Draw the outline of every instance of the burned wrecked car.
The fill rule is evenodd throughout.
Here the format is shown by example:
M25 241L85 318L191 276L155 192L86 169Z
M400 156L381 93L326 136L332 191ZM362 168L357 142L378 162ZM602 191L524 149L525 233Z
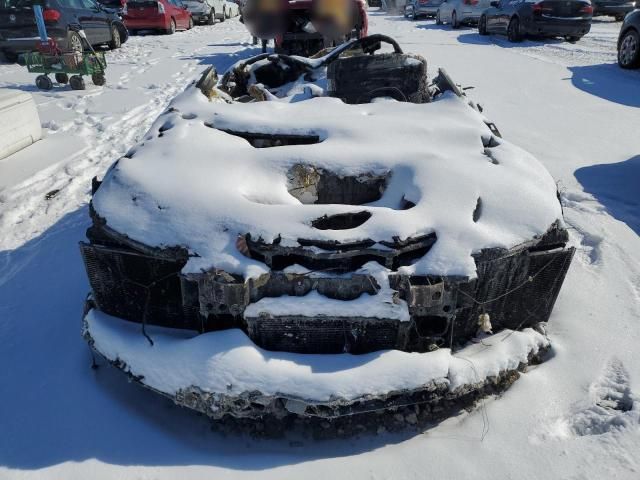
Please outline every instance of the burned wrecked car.
M96 180L90 209L92 222L81 248L91 286L83 323L83 335L96 352L145 386L214 419L272 433L302 422L318 426L319 431L343 434L429 422L469 407L480 397L504 390L527 364L540 361L550 345L541 325L548 321L575 250L570 248L554 180L535 158L507 141L441 69L430 81L423 57L406 54L388 37L374 36L352 41L314 59L265 54L235 65L219 80L212 69L172 101L141 142L110 168L101 182ZM381 45L390 46L388 53L378 53Z

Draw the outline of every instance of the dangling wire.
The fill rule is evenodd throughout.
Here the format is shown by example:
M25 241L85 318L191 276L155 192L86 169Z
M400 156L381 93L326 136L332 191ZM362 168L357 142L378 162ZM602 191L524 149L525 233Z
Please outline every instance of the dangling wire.
M143 313L142 322L142 332L145 337L149 342L152 347L154 343L150 336L147 334L146 329L146 322L149 304L150 302L151 292L150 288L147 288L145 304Z
M554 261L559 257L554 256L534 274L529 276L525 281L515 287L500 295L491 299L480 301L475 298L471 295L459 289L459 287L457 291L472 300L476 304L484 307L484 305L494 302L501 299L522 288L526 285L532 282L543 271ZM556 279L557 282L557 276Z
M149 342L151 346L154 346L154 343L151 337L147 334L146 330L146 326L149 307L151 299L151 289L159 283L167 279L176 274L176 272L172 272L148 284L144 284L128 279L129 282L145 290L146 294L144 308L142 316L141 329L143 335Z
M483 419L483 427L480 440L482 442L488 433L490 425L489 418L485 403L483 398L479 399L482 421ZM464 360L470 364L475 376L478 383L480 383L480 377L475 367L474 363L470 359L460 356L456 356L456 358Z
M97 370L99 367L95 357L95 354L92 348L88 345L89 350L91 355L92 360L91 367L93 370Z

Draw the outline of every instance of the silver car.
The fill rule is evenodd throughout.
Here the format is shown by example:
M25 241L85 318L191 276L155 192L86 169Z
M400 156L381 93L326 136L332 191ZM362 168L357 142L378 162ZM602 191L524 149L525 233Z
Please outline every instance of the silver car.
M477 24L482 12L490 7L491 0L444 0L437 11L436 18L436 23L439 24L447 23L451 24L452 28L458 28L463 24Z
M226 2L222 0L183 0L183 2L192 16L194 22L202 24L214 24L216 19L222 21L229 17L227 11Z
M422 17L431 18L435 18L438 10L444 0L408 0L404 12L404 17L414 20Z

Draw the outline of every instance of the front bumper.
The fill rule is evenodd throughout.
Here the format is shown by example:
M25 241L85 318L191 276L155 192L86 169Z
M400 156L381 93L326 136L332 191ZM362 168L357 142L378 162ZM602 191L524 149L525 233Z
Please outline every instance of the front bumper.
M203 23L207 22L209 18L210 12L204 11L196 12L190 11L192 18L195 23Z
M376 433L382 425L388 430L398 430L410 426L426 426L471 407L480 398L505 391L528 366L542 362L551 345L545 335L536 330L508 331L485 337L481 343L472 343L455 352L445 348L421 354L389 351L357 356L348 354L308 355L266 351L257 347L238 329L193 336L172 329L148 327L144 337L138 325L104 314L89 299L84 314L82 333L92 350L140 385L168 398L178 405L192 409L214 419L218 428L239 427L254 434L274 436L283 434L295 426L311 429L314 435L323 437L348 436L366 431Z
M15 53L22 53L36 51L38 42L40 42L40 38L37 36L23 36L25 37L5 38L0 37L0 51L5 51ZM66 37L63 35L58 35L57 32L48 32L50 37L54 39L59 46L64 49L66 46Z

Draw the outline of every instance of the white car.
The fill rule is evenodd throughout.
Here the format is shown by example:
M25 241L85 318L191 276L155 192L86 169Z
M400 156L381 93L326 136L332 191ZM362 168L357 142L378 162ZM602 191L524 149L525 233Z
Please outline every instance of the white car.
M228 9L229 10L228 2L223 0L183 0L183 2L192 16L194 23L214 25L216 19L222 21L229 17Z
M483 11L491 7L490 0L445 0L440 6L436 16L436 23L439 25L445 23L450 23L453 29L458 28L463 24L477 24Z
M232 18L238 16L240 13L240 9L238 3L237 3L233 1L224 1L226 18Z

